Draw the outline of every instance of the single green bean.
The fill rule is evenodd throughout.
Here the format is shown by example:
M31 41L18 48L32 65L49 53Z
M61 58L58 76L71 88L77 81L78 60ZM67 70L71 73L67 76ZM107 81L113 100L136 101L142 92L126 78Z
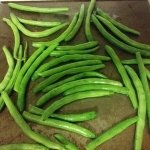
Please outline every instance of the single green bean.
M42 21L30 20L17 17L20 22L24 24L35 26L46 27L53 27L57 26L61 24L61 22L48 22Z
M14 90L17 92L19 92L20 88L20 84L25 74L30 67L39 55L43 52L45 47L43 46L41 47L34 52L23 66L18 74L14 87Z
M80 50L89 49L95 47L99 45L98 41L89 41L91 42L80 43L82 44L71 45L59 46L55 49L60 50L64 50L62 51L67 50L73 50L71 49L76 50Z
M66 149L67 150L79 150L77 146L73 143L64 137L63 135L59 134L55 134L54 136L59 142L63 144Z
M131 46L139 48L139 49L150 50L150 45L145 44L138 42L134 40L133 40L126 35L117 28L110 22L106 19L102 17L97 15L97 18L110 30L119 38L127 44L131 45Z
M46 147L38 144L32 144L24 143L20 143L18 144L14 144L0 145L0 149L3 150L48 150L50 149Z
M111 56L112 60L116 67L125 85L129 90L128 94L131 102L135 110L138 106L137 100L136 96L135 91L133 87L130 79L124 67L121 63L119 58L115 52L110 46L106 45L105 48L108 54Z
M99 8L98 7L96 12L100 15L108 20L116 26L116 27L125 32L131 33L136 35L140 35L140 32L134 29L130 28L119 22L115 20L106 13Z
M54 43L59 43L63 41L70 32L71 32L75 25L77 21L79 13L75 13L75 14L70 24L66 30L55 39L51 41L43 42L33 42L32 46L35 47L40 47L42 45L49 46L53 44Z
M146 105L147 109L145 110L147 110L147 114L149 127L150 129L150 92L149 85L146 74L145 69L144 62L143 64L142 58L140 54L141 53L136 53L136 58L138 63L138 67L141 81L145 92L146 98Z
M69 10L69 8L44 8L29 6L27 6L15 3L8 3L8 6L11 8L23 11L31 12L44 13L58 13L65 12Z
M84 4L82 4L80 10L78 19L75 25L69 34L65 37L65 41L69 41L74 38L77 33L79 30L83 22L84 17L84 13L85 9Z
M145 66L145 71L148 79L150 80L150 73L149 68L148 70ZM143 63L144 63L144 62L143 61Z
M50 56L55 57L60 57L65 55L69 55L80 54L85 54L92 53L98 50L99 48L99 46L95 47L91 49L87 50L82 51L84 50L77 50L63 51L55 51L50 54Z
M87 60L83 61L80 61L67 64L57 67L54 68L40 73L38 74L43 77L47 77L53 75L53 74L61 72L71 68L79 67L89 65L94 65L103 63L99 60Z
M13 118L16 123L20 128L23 132L23 133L38 143L39 143L51 149L60 149L64 150L64 148L60 145L51 141L46 137L36 132L32 131L28 124L25 121L22 117L20 113L19 113L17 109L12 102L12 100L11 100L6 92L2 92L2 97L8 109L10 114Z
M127 128L138 121L138 117L136 116L137 117L130 118L123 121L122 121L109 129L100 135L96 138L86 145L86 150L95 150L96 148L97 147L105 142L109 140L115 136L122 132Z
M127 52L135 54L137 52L142 52L140 53L144 56L150 56L150 52L147 50L135 48L135 47L128 45L121 41L116 38L109 33L103 26L99 21L94 15L92 15L92 19L95 25L98 29L101 34L111 43L120 48L123 50L127 51Z
M131 65L129 64L133 65L131 64L137 64L137 60L135 59L128 59L126 60L122 60L121 63L127 65ZM150 59L143 59L143 63L146 64L150 64Z
M145 124L146 110L146 98L142 83L141 82L138 76L134 70L130 67L129 66L125 66L125 67L133 82L135 86L137 92L137 96L139 101L137 102L139 102L138 113L138 120L136 126L135 141L135 150L141 150L142 146L143 136Z
M20 35L18 30L15 24L9 19L3 18L3 21L7 23L11 28L13 32L14 36L14 44L13 55L15 59L17 59L18 49L19 51L20 39Z
M81 79L69 82L59 86L53 89L42 96L40 98L36 103L36 106L40 106L44 104L53 97L61 93L62 93L67 90L76 86L81 85L93 83L94 84L104 84L115 85L122 86L122 84L120 82L112 80L100 78L88 78L84 79Z
M68 82L77 80L78 79L89 77L95 77L104 78L108 78L106 76L98 72L92 71L90 72L85 72L74 75L65 79L50 85L43 89L42 92L47 92L53 89L54 88L64 84Z
M91 1L88 8L85 22L85 31L86 39L89 41L93 41L94 40L93 36L91 32L90 21L91 23L91 16L95 6L96 0L91 0Z
M53 27L49 29L43 30L44 31L33 32L27 29L21 24L16 16L12 13L10 14L12 22L14 23L21 32L27 36L35 38L38 38L45 37L57 32L59 30L63 28L68 25L68 23L64 23L59 25L55 27Z
M3 51L6 57L6 59L8 64L8 68L7 72L4 77L0 84L0 93L4 90L11 79L13 73L14 67L14 60L11 54L5 45L4 47L3 45Z
M17 105L19 110L22 111L24 110L25 102L25 95L27 86L30 79L30 78L39 65L49 56L49 52L50 53L56 48L58 44L55 44L54 42L54 44L46 49L41 55L36 58L36 60L35 60L27 71L22 79L20 86L20 89L18 93Z
M26 120L30 121L43 125L53 127L60 129L61 129L72 132L76 133L88 138L95 138L95 134L91 131L85 128L75 124L64 121L59 120L55 119L49 118L43 121L42 119L41 121L41 116L35 115L31 113L25 111L23 112L23 116Z
M73 68L71 68L62 72L58 73L55 74L49 77L37 85L33 90L34 93L35 91L35 93L40 91L42 90L49 85L56 82L57 81L61 78L67 75L70 75L83 72L92 71L100 69L105 67L105 66L104 64L100 64L98 65L84 66Z
M66 96L54 102L48 107L45 109L41 119L44 120L45 120L55 112L55 111L64 106L75 101L78 101L83 99L84 100L86 99L84 98L99 97L106 96L114 94L114 93L110 91L100 90L96 90L94 91L84 92L80 92Z
M36 70L32 77L32 80L36 80L39 76L38 74L41 72L45 71L55 66L65 62L73 61L84 60L91 59L96 60L109 61L110 59L111 58L107 56L103 56L88 54L83 54L85 55L79 54L76 54L72 55L66 55L59 58L54 59L50 61L49 62L42 65Z
M104 90L113 91L111 92L119 93L123 94L128 95L129 90L125 87L115 86L116 85L102 84L91 84L93 83L89 84L76 86L65 91L64 94L64 95L68 95L73 94L79 92L85 91L98 90L102 90L100 89Z
M91 120L96 118L96 112L94 111L91 111L82 113L78 114L54 114L56 113L51 114L50 118L51 117L52 118L56 118L62 120L64 120L70 122L81 122ZM41 115L43 114L44 110L35 106L31 105L29 107L29 112L34 114Z

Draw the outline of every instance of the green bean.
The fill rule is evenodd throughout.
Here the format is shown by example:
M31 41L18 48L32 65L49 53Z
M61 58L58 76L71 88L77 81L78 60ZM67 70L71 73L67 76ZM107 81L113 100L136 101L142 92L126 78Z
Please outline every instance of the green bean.
M150 73L149 68L148 70L145 66L145 71L148 79L150 80ZM143 61L143 63L144 63L144 62Z
M25 63L27 59L27 54L28 46L28 42L26 41L25 43L24 54L23 58L24 62Z
M29 6L27 6L15 3L8 3L8 6L11 8L23 11L31 12L44 13L58 13L65 12L69 10L69 8L44 8Z
M39 55L43 52L45 47L43 46L41 47L34 52L23 66L20 71L18 75L14 86L14 90L18 92L20 89L20 84L25 74L30 67Z
M69 55L80 54L85 54L92 53L98 50L99 48L99 46L95 47L91 49L87 50L82 51L84 50L77 50L63 51L55 51L50 54L50 56L55 57L60 57L65 55Z
M59 134L55 134L54 136L59 142L63 144L66 149L67 150L79 150L77 146L73 143L64 137L63 135Z
M22 111L23 111L25 103L25 98L26 88L30 79L30 77L31 77L33 73L42 62L48 57L49 53L50 53L56 48L58 44L53 44L53 45L47 48L41 55L36 58L36 60L35 60L27 71L22 79L19 92L18 93L17 105L19 110Z
M44 64L36 70L37 71L33 74L32 79L33 80L37 79L39 75L38 75L39 73L47 70L53 67L62 63L72 61L85 60L90 59L99 60L106 61L110 60L110 57L104 56L94 55L90 54L86 54L82 55L83 54L75 54L73 55L66 55L59 58L54 59L49 62Z
M97 18L110 30L119 38L127 44L131 45L131 46L139 48L139 49L150 50L150 45L145 44L138 42L134 40L133 40L127 36L117 28L110 22L106 19L102 17L97 15Z
M73 50L71 49L76 50L80 50L89 49L95 47L99 45L98 41L89 41L91 42L79 43L81 44L71 45L59 46L55 49L60 50L64 50L62 51L69 50Z
M146 99L145 94L142 83L141 82L138 76L134 70L130 67L129 66L125 66L126 69L132 80L134 84L136 89L139 102L138 113L138 118L139 118L136 125L135 141L135 150L141 150L142 146L143 136L145 124L146 110Z
M53 89L45 94L41 97L40 98L36 103L36 106L40 106L47 102L49 99L61 93L62 93L67 90L76 86L81 85L93 83L94 84L104 84L115 85L122 86L122 84L120 82L112 80L100 78L87 78L85 79L81 79L69 82L59 86Z
M96 112L94 111L88 111L90 112L86 112L78 114L54 114L56 113L51 114L51 116L49 117L60 119L60 120L64 120L70 122L79 122L95 119L96 117ZM43 114L44 110L35 106L31 105L29 107L29 112L34 114L41 115Z
M84 17L84 13L85 9L84 4L82 4L80 10L78 19L75 25L71 31L65 38L64 40L67 41L69 41L74 38L77 33L79 30L83 22Z
M55 39L50 41L44 42L33 42L32 46L35 47L40 47L42 45L49 46L53 44L54 43L59 43L63 41L70 32L71 32L75 25L77 21L79 13L75 13L75 14L70 24L66 30Z
M14 144L0 145L0 149L3 150L50 150L46 147L38 144L32 144L24 143L20 143L18 144Z
M11 54L5 45L4 47L3 45L3 51L6 57L6 59L8 64L8 68L7 72L4 77L0 84L0 93L3 91L9 82L12 76L14 68L14 62L13 58Z
M136 58L138 63L138 67L141 81L145 92L146 97L146 101L147 113L148 119L149 129L150 127L150 92L149 85L146 74L145 69L145 67L143 63L142 58L140 54L141 53L136 53Z
M51 141L46 137L36 132L32 131L28 124L25 121L22 117L20 113L19 113L17 109L12 102L12 100L11 100L6 92L2 92L2 97L8 109L10 114L13 118L17 125L18 125L25 135L26 135L30 138L37 142L38 143L39 143L51 149L62 149L64 150L64 148L60 145Z
M137 117L130 118L123 121L122 121L109 129L100 135L95 139L91 141L91 142L86 145L86 150L95 150L96 148L97 147L102 144L108 140L109 140L115 136L122 132L127 128L138 121L138 117L136 116Z
M30 20L17 17L20 22L24 24L35 26L46 27L53 27L57 26L61 24L61 22L48 22L42 21Z
M102 90L96 90L94 91L84 92L80 92L66 96L54 102L44 110L44 113L42 115L42 120L45 120L52 114L57 110L62 107L72 102L82 100L82 99L85 100L85 98L97 97L106 96L114 94L114 92Z
M110 17L110 16L99 8L98 7L96 12L100 15L108 20L116 26L116 27L125 32L131 33L136 35L140 35L140 32L134 29L130 28L119 22Z
M44 31L33 32L27 29L21 24L16 16L12 13L10 14L12 22L14 23L21 32L27 36L35 38L39 38L48 36L54 33L68 25L68 23L64 23L59 25L55 27L53 27L49 29L43 30Z
M68 82L77 80L78 79L89 77L95 77L104 78L108 78L106 76L98 72L92 71L90 72L85 72L77 74L73 76L72 76L60 81L50 85L43 89L42 92L47 92L53 89L54 88L64 84Z
M19 49L20 41L20 37L19 32L15 24L9 19L3 18L3 21L7 23L11 28L13 32L14 36L14 46L13 55L16 60L17 58L18 51Z
M134 88L133 87L129 77L128 76L128 75L124 67L121 63L119 58L115 52L110 46L106 45L105 48L108 54L111 56L112 60L116 67L125 85L129 90L128 94L131 102L135 110L138 106L137 101L137 100Z
M95 6L96 0L91 0L91 1L88 8L85 22L85 31L86 39L89 41L93 41L94 40L93 36L91 32L90 21L91 23L91 16Z
M33 90L34 93L35 91L35 93L40 91L49 85L56 82L57 81L61 78L67 75L70 75L83 72L92 71L100 69L105 67L105 66L104 64L100 64L98 65L84 66L73 68L71 68L67 70L63 71L59 73L57 73L49 77L37 85Z
M122 60L121 63L127 65L129 65L132 64L130 65L134 64L133 65L136 64L137 64L137 60L135 59L128 59L126 60ZM150 64L150 59L143 59L143 63L146 64Z
M61 72L71 68L79 67L89 65L94 65L103 63L99 60L87 60L83 61L80 61L67 64L57 67L54 68L40 73L38 74L43 77L47 77L53 75L53 74Z
M85 91L98 90L102 90L100 89L104 90L113 91L111 92L119 93L123 94L128 95L128 89L126 87L122 87L113 85L103 84L91 84L93 83L89 84L76 86L65 91L64 94L64 95L68 95L73 94L79 92Z
M98 29L101 34L111 43L120 48L123 50L127 51L127 52L135 54L137 52L142 52L140 53L144 56L150 56L150 52L148 50L140 49L134 47L126 44L123 42L119 40L113 36L108 32L107 31L102 25L97 18L93 15L92 14L92 19L95 25Z
M75 124L64 121L59 120L55 119L49 118L43 121L42 119L41 121L41 116L35 115L31 113L25 111L23 112L23 116L26 120L30 121L43 125L53 127L60 129L61 129L72 132L76 133L88 138L95 138L95 134L91 131L85 128Z

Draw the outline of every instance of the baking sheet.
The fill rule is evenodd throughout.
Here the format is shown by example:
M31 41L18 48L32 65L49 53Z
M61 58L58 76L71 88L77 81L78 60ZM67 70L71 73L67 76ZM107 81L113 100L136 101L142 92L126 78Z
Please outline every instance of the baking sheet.
M135 115L135 112L132 107L128 98L120 94L115 94L114 96L108 97L88 99L86 101L81 101L70 104L62 108L59 112L68 113L83 112L87 110L96 110L98 114L97 118L94 120L79 124L92 130L98 135L103 132L109 128L113 125L124 119ZM141 32L141 36L137 37L133 36L130 36L136 40L147 43L150 43L150 13L149 9L148 2L144 1L124 1L120 2L114 1L101 1L96 4L112 16L118 17L117 19L121 21L121 22L138 30ZM70 8L70 11L65 15L40 14L36 14L18 11L14 10L10 10L6 4L0 4L0 50L3 45L7 45L11 50L13 47L13 37L12 33L10 29L6 24L2 22L2 17L9 17L9 12L14 12L18 16L25 18L54 21L60 21L64 22L70 20L73 16L75 12L79 11L81 2L58 2L60 3L55 2L29 3L23 3L28 4L36 6L51 7L60 7L65 6ZM8 113L6 108L0 115L0 144L19 143L24 142L28 142L32 143L33 141L24 135L15 123ZM103 144L97 150L133 150L134 142L134 136L135 126L133 125L127 129L122 133ZM84 150L85 143L89 141L83 137L73 133L39 125L33 123L29 123L33 130L37 131L47 136L52 139L52 135L56 132L62 133L65 135L78 145L81 150ZM120 80L120 77L116 71L115 67L112 63L108 62L105 69L101 70L105 74L112 79ZM92 31L96 40L100 42L101 47L99 51L100 54L105 54L104 49L104 44L108 44L104 38L99 34L96 28L92 25ZM38 81L30 83L27 96L27 103L33 104L37 100L40 95L39 94L35 95L31 92L33 88ZM1 81L7 70L7 65L5 57L2 51L1 49L0 53L0 79ZM146 125L144 137L143 146L142 150L149 150L150 146L149 142L150 140L150 136ZM69 43L77 43L85 41L84 30L82 28L74 40ZM132 58L133 56L126 53L119 49L114 47L117 53L121 59ZM33 39L22 35L23 43L27 40L30 44ZM30 45L29 54L33 53L34 49ZM15 101L17 95L14 93L11 98ZM54 35L50 37L42 40L52 39L58 35ZM39 28L35 28L29 27L29 29L34 30L40 30ZM87 7L88 2L84 2Z

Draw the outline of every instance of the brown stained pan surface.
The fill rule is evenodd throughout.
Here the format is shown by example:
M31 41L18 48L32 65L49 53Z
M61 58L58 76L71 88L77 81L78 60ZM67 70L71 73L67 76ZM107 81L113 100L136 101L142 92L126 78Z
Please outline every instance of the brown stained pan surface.
M87 110L96 110L98 114L97 118L94 120L79 124L90 129L94 131L97 135L103 132L109 128L113 125L124 119L135 115L135 112L132 107L128 97L119 94L115 94L114 96L108 97L88 99L87 101L80 101L66 106L59 111L66 113L83 112ZM111 15L115 17L123 23L136 29L141 32L141 36L138 37L132 36L132 38L145 43L150 43L150 13L149 9L148 2L144 1L124 1L120 2L110 1L104 1L100 2L96 4ZM41 3L25 3L36 6L51 7L69 7L70 11L65 15L38 14L29 13L10 10L6 4L0 4L0 65L0 79L1 81L7 70L7 65L5 57L2 51L2 46L7 45L12 51L13 45L13 37L12 33L10 29L6 24L2 22L2 17L9 17L9 12L14 12L18 16L20 16L24 18L33 19L65 22L71 19L75 12L79 11L80 6L82 2L69 2L71 3L63 2L45 2ZM25 136L17 126L13 120L10 116L6 108L0 115L0 144L18 143L25 142L34 142ZM135 126L133 125L124 131L124 132L105 143L98 148L98 150L133 150L134 146L134 136ZM88 140L79 135L64 131L53 129L55 128L46 127L30 123L30 124L34 130L46 135L50 138L52 138L53 133L57 132L65 134L69 138L78 145L81 150L84 150L85 145ZM101 71L109 77L116 80L121 80L113 64L108 62L105 69ZM26 98L28 103L34 104L34 103L38 98L41 94L35 95L32 93L32 89L38 81L36 82L32 82L29 87ZM101 36L92 24L92 31L96 40L99 40L101 47L99 54L105 54L104 49L104 44L107 43ZM144 137L143 146L142 150L150 150L150 137L149 133L146 125ZM75 40L69 43L85 42L85 39L83 27L77 36L76 36ZM117 53L121 59L131 58L134 57L114 47ZM28 40L31 45L32 39L21 35L22 41ZM35 49L30 46L29 53L30 55ZM42 40L52 39L58 35L55 35L48 38L43 39ZM16 98L16 94L12 94L12 98L15 102ZM29 29L34 30L41 30L43 29L35 28L29 27ZM87 6L87 2L84 2L86 6ZM40 41L41 39L37 39ZM57 33L60 34L61 32Z

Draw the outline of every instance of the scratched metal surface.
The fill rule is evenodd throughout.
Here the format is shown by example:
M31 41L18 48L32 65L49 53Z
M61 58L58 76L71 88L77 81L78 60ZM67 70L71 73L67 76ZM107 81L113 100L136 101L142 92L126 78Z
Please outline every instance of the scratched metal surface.
M82 112L88 110L96 110L98 114L97 118L94 120L79 124L92 130L98 135L105 131L113 125L124 119L132 116L136 113L131 106L129 99L125 96L118 94L116 94L110 97L97 98L89 99L85 101L81 101L73 103L62 108L59 112L67 113ZM98 2L97 5L107 12L113 16L117 16L120 21L129 26L133 27L141 32L141 36L132 38L142 42L150 43L150 13L148 3L145 1L125 1L121 2L109 1ZM10 29L6 24L2 22L2 17L9 17L9 12L14 12L17 16L21 16L25 18L35 19L42 20L61 20L62 22L66 21L71 20L73 14L79 10L81 2L69 2L71 3L63 2L43 2L41 3L34 3L34 7L35 6L46 6L57 7L66 6L70 8L68 15L59 15L39 14L35 14L17 11L9 9L6 4L0 4L0 50L3 45L7 45L11 50L13 47L13 37L12 33ZM24 142L28 142L32 143L33 141L24 135L18 127L10 116L6 108L0 115L0 144L19 143ZM134 136L135 126L133 125L117 136L113 138L99 147L98 150L133 150L134 144ZM52 128L34 124L35 123L28 123L31 125L32 129L45 135L52 139L53 133L57 132L65 134L69 138L78 145L81 150L84 150L84 146L89 141L85 138L76 134L65 131L63 131ZM120 80L120 78L114 67L113 63L107 63L105 69L101 71L111 78L113 79ZM98 32L95 27L92 26L92 31L96 40L99 40L101 47L99 51L100 54L105 54L103 47L107 42ZM34 104L34 103L39 96L32 93L32 88L35 86L36 82L34 83L30 83L26 97L28 105L30 103ZM7 65L6 60L2 51L1 49L0 53L0 79L1 81L7 70ZM143 146L142 150L149 150L150 146L149 142L150 140L150 136L146 125L144 137ZM85 39L83 27L74 40L69 43L85 42ZM129 58L134 57L116 48L117 53L121 59ZM30 44L33 39L26 37L22 35L23 43L26 39ZM12 98L15 102L16 97L16 93L12 93ZM35 49L30 46L29 51L30 55ZM58 35L54 35L50 37L42 40L52 39ZM39 30L39 28L28 27L32 30ZM33 3L26 3L32 5ZM86 7L87 5L86 1L85 3Z

